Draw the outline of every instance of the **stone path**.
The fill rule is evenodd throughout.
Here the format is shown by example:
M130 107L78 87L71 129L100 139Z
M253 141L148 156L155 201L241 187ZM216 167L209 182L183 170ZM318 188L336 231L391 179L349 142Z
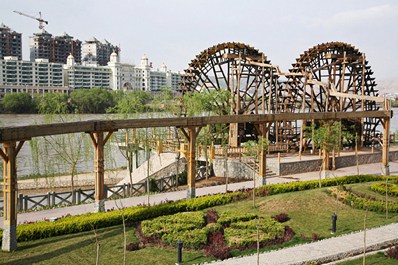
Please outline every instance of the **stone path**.
M340 259L363 254L364 242L364 231L359 232L332 238L327 239L312 243L300 245L275 251L273 251L259 254L259 264L265 265L304 264L310 261L314 261L318 264L323 264L335 261ZM377 228L371 229L366 231L366 240L367 252L377 250L398 243L398 223L396 223ZM209 264L235 265L250 264L257 264L257 255L252 255L239 258L235 258L217 262L213 262Z

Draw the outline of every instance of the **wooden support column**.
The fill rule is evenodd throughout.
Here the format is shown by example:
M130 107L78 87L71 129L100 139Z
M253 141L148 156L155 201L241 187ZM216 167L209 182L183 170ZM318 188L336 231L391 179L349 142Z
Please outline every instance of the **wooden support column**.
M387 176L390 175L389 164L389 140L390 122L390 118L384 118L383 127L384 127L383 138L383 142L382 148L383 146L382 155L382 173Z
M93 143L95 150L94 164L95 168L95 199L94 212L105 212L105 202L106 196L105 192L104 175L104 147L113 132L110 130L104 139L104 132L100 131L101 132L90 132L90 137Z
M0 149L0 154L3 160L3 196L4 202L3 206L4 212L4 222L2 240L2 250L9 252L16 250L17 246L16 228L17 226L17 180L16 157L24 142L25 141L20 141L17 146L15 141L3 143L3 150Z
M259 163L259 171L258 176L256 182L260 186L266 185L266 152L267 154L266 150L267 148L263 146L260 146ZM261 141L265 141L264 140L266 136L266 132L268 131L270 125L269 123L268 127L264 124L260 124L259 127L260 134L259 135L264 139ZM261 145L263 142L262 143L259 144Z
M187 198L195 198L196 196L195 184L196 176L196 156L195 152L196 148L196 139L201 129L201 127L188 127L188 133L184 128L180 128L183 134L188 141L188 155L187 153L188 166L187 179L188 185Z
M239 145L239 140L238 135L239 131L238 130L239 124L237 123L232 123L230 124L229 125L229 143L228 143L230 147L238 147Z

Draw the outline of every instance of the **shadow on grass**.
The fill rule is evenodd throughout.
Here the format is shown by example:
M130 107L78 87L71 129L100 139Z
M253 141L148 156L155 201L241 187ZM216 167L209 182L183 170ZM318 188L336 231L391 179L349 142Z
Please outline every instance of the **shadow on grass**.
M95 244L95 238L90 238L79 242L73 242L70 244L53 251L50 249L46 252L39 254L41 255L31 256L26 258L22 258L6 262L1 264L13 265L28 264L32 264L42 262L73 251L80 248L85 247L89 244ZM115 236L120 234L119 228L114 230L106 232L100 234L101 240ZM82 234L77 234L70 237L60 239L59 237L55 237L51 242L46 241L45 243L35 243L35 246L42 244L45 245L50 244L55 241L58 241L70 239L76 237ZM32 245L28 245L20 248L21 249L27 249L32 248Z
M49 238L45 238L36 240L34 241L29 241L33 243L31 243L25 242L27 241L18 242L18 246L17 251L19 251L29 249L45 244L49 244L63 240L69 240L78 237L83 237L93 233L93 231L87 231L85 232L80 232L72 234L62 235ZM26 245L20 246L21 243L26 243ZM101 233L101 230L97 230L98 233ZM110 230L114 230L112 229L107 229ZM41 241L45 240L45 242Z

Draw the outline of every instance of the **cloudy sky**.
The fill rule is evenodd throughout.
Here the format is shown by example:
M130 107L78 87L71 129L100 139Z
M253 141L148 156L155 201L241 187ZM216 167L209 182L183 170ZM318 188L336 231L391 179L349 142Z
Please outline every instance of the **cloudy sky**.
M253 46L266 54L273 64L279 65L283 70L287 70L297 57L307 49L323 42L338 41L350 43L366 54L375 76L378 80L391 79L398 79L398 1L390 0L336 0L330 1L308 0L288 0L280 1L258 0L112 0L0 0L0 21L14 30L23 34L23 57L28 61L28 37L38 30L38 22L12 12L16 10L35 16L41 11L44 19L49 21L46 30L54 35L59 35L65 32L83 41L93 36L101 40L106 39L114 44L120 45L122 50L121 57L122 62L137 63L143 54L147 55L157 69L163 62L172 70L179 71L187 68L189 62L199 53L209 47L222 42L242 42Z

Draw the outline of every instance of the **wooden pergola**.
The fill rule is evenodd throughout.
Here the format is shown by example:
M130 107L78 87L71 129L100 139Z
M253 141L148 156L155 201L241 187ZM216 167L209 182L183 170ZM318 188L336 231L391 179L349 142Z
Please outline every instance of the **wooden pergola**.
M332 120L373 118L381 120L384 128L383 139L383 156L382 163L385 175L389 175L389 163L388 159L389 147L388 138L392 113L387 107L386 110L345 112L286 113L218 116L166 118L136 119L112 120L95 120L75 122L0 128L0 142L3 146L0 152L4 164L3 183L4 209L4 225L2 245L2 251L14 251L17 246L16 234L17 220L17 169L16 162L17 156L24 143L35 137L73 133L85 132L91 137L95 151L95 160L94 169L96 177L95 194L95 211L105 211L104 192L104 147L112 133L120 129L139 128L175 127L181 130L188 142L188 198L195 198L195 182L196 156L195 152L196 140L201 128L210 124L224 124L249 123L254 124L259 134L264 136L271 125L277 122L303 120ZM264 151L260 154L260 167L258 177L262 185L266 184L266 155Z

